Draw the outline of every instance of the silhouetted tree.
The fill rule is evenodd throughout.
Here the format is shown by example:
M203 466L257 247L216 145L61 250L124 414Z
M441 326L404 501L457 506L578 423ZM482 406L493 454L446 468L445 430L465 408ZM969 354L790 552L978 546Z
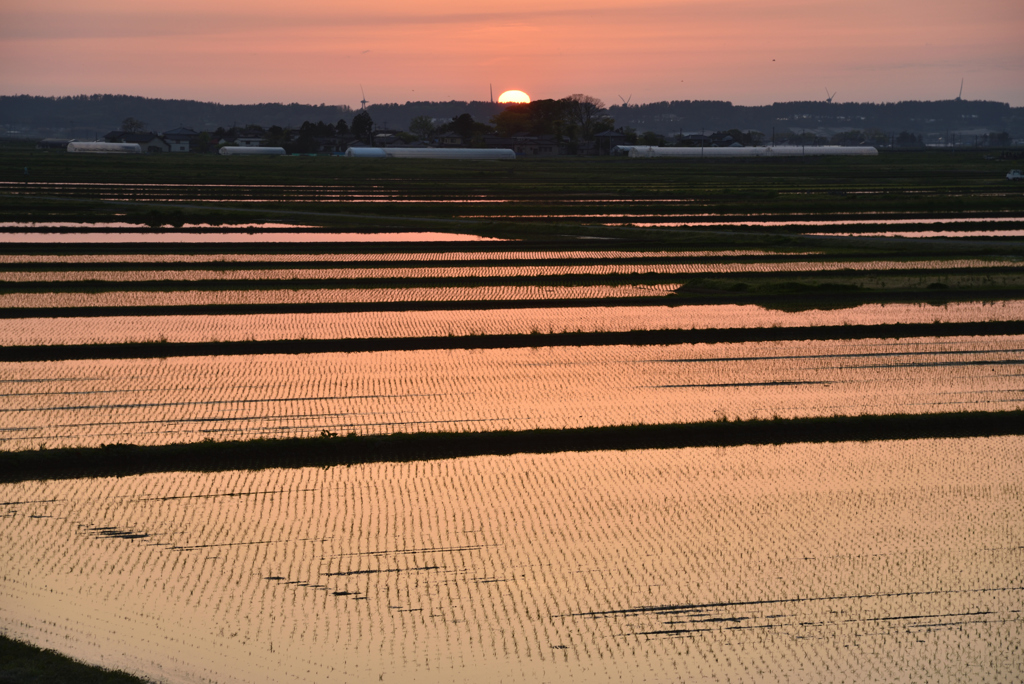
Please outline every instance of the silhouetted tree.
M279 147L286 147L286 145L289 141L288 131L280 126L274 125L267 129L266 142L268 146Z
M317 125L305 120L300 128L298 137L290 150L296 153L305 154L314 153L318 151L318 146L316 140Z
M640 145L657 146L662 146L665 144L666 140L665 136L651 131L647 131L640 135L637 140Z
M510 137L516 134L522 134L533 133L536 127L534 115L537 103L510 105L503 111L493 116L491 120L500 136L505 137Z
M895 140L895 146L903 148L913 148L924 147L923 139L908 131L901 131L897 136Z
M466 112L456 117L453 117L451 127L452 131L460 136L465 140L469 140L473 135L475 123L471 115Z
M351 129L351 133L364 142L372 144L373 121L368 112L364 110L355 115L352 121Z
M212 134L206 131L201 131L197 137L191 142L190 146L191 150L201 153L215 151L216 147Z
M144 131L146 126L145 122L139 120L133 117L128 117L121 122L121 130L125 132L134 133L139 133Z
M605 111L605 104L600 99L578 93L565 97L565 110L569 124L574 124L582 140L592 140L595 134L600 130L611 130L613 123L612 119L602 120L601 112Z
M474 121L470 114L465 113L458 116L453 117L451 121L437 128L436 133L444 133L453 132L462 138L464 142L478 147L483 145L483 136L494 132L494 128L483 123Z
M409 126L410 132L422 140L430 139L436 129L435 128L432 117L425 115L420 115L413 118Z

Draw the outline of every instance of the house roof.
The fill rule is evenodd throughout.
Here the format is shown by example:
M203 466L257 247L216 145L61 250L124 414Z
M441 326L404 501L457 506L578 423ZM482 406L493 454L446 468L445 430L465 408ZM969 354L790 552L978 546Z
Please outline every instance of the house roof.
M160 136L154 132L150 132L146 133L126 133L120 137L122 142L131 143L148 143L154 139L158 139Z
M189 141L197 137L200 134L190 129L184 128L178 128L166 132L162 135L166 140L179 142L182 141Z

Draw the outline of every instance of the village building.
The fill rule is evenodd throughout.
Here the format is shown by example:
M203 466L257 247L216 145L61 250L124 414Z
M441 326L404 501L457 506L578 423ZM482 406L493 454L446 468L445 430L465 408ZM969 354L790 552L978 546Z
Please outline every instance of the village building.
M133 143L138 144L144 153L154 153L169 152L171 149L170 144L155 132L136 133L124 131L111 131L104 136L105 141L113 143Z
M553 135L541 135L537 136L521 135L517 135L513 137L513 149L517 156L535 157L540 156L554 156L560 154L559 144L557 138Z
M181 127L163 133L162 138L168 144L170 152L189 152L192 143L200 134L192 129Z
M617 146L626 144L626 137L623 133L615 131L605 131L595 135L596 151L597 154L606 156L611 155L613 149Z

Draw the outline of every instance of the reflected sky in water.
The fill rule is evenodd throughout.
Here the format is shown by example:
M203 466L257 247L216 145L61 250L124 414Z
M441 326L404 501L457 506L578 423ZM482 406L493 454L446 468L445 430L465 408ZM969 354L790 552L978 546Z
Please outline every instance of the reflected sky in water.
M937 306L926 304L867 304L843 309L788 312L751 305L725 305L616 307L520 308L485 310L355 312L351 313L137 316L111 316L76 318L36 318L6 319L0 329L0 346L33 345L104 344L158 341L178 342L427 337L587 332L626 332L636 330L675 330L818 326L953 323L1024 320L1024 301L1016 301L953 303ZM12 295L0 298L2 304L32 295ZM110 302L124 301L115 297L107 297ZM656 294L640 289L636 294Z
M146 444L319 435L322 430L356 434L530 429L709 421L725 417L738 419L842 415L1012 410L1024 408L1020 369L1024 366L1024 335L891 340L799 341L651 346L551 347L512 349L376 352L0 363L0 449L33 449L43 442L51 447L95 446L120 442Z
M182 473L0 485L0 543L6 551L0 581L0 622L8 635L165 682L503 682L731 681L735 683L853 681L1020 681L1024 674L1020 648L1024 600L1019 549L1024 545L1022 437L991 438L522 455L316 469Z
M389 233L228 233L164 233L0 233L0 243L165 243L333 243L356 242L457 242L497 241L501 239L462 234L421 232Z

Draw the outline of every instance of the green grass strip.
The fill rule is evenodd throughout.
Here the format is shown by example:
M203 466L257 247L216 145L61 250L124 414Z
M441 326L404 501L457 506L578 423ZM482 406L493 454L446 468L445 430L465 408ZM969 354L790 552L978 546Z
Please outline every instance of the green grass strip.
M148 681L120 671L107 670L100 667L88 665L64 656L53 650L43 649L0 635L0 682L8 684L143 684Z
M698 278L728 278L755 281L840 277L865 280L896 276L908 278L935 278L943 276L975 277L1015 276L1024 273L1020 266L993 266L989 267L855 270L847 269L781 271L719 271L666 273L658 272L636 273L586 273L551 275L385 277L347 278L303 278L160 280L123 281L94 279L74 281L0 281L0 294L27 293L171 292L186 291L260 291L326 289L427 288L501 286L564 286L659 284L671 283Z
M337 436L326 432L319 438L262 439L249 441L206 442L158 446L110 445L97 448L73 448L0 453L0 481L134 475L146 473L185 471L205 472L280 467L324 467L375 462L399 462L520 453L671 448L934 438L955 438L1024 434L1024 411L846 416L580 428L454 433L400 433L384 436Z
M141 343L21 346L0 347L0 362L26 362L101 359L165 358L189 356L232 356L239 355L337 353L471 349L500 349L583 346L712 344L775 341L876 339L930 337L1024 335L1024 321L780 327L766 328L738 328L609 332L583 332L435 337L363 338L307 340L280 340L188 343L176 342L145 342Z

